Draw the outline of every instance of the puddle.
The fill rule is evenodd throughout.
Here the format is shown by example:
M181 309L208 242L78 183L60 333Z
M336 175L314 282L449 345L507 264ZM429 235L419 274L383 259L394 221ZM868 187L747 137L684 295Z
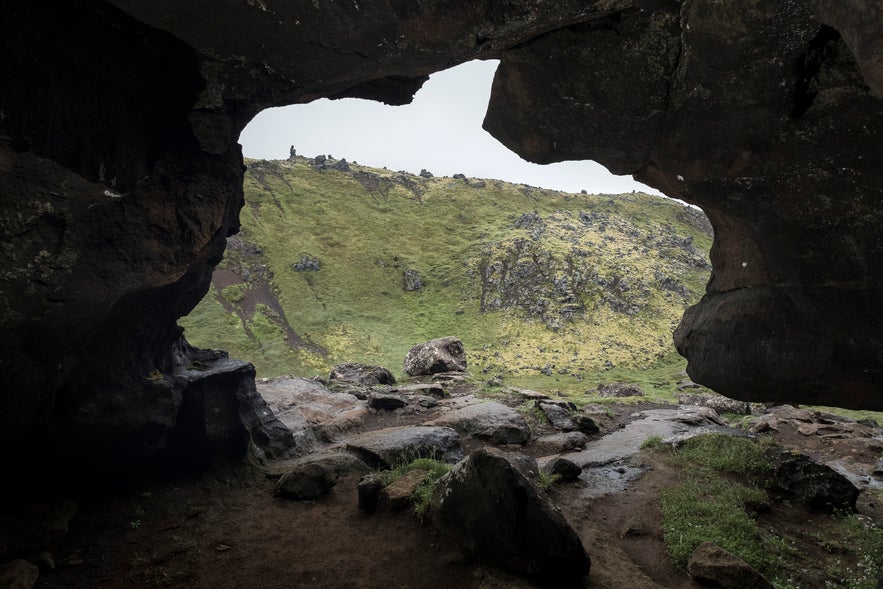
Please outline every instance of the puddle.
M648 437L657 436L664 440L711 431L731 431L731 429L720 425L710 419L707 412L699 408L680 407L680 408L647 410L636 413L637 419L624 427L586 445L584 450L561 455L582 467L580 494L586 498L596 498L609 494L625 491L646 469L642 467L629 464L627 459L639 451L641 446Z
M617 462L606 465L584 469L579 478L578 490L582 497L593 499L606 495L625 491L629 485L644 473L647 468L630 465L623 462Z

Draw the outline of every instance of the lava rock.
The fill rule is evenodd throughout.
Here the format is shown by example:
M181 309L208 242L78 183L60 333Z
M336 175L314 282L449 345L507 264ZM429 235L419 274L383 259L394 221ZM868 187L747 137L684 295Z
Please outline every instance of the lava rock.
M353 456L345 453L336 452L316 455L307 459L293 467L278 479L275 489L275 495L281 498L299 500L312 500L324 495L329 494L339 478L347 474L363 474L369 470L366 464Z
M536 404L546 417L553 428L562 431L572 431L578 428L571 417L571 413L569 409L561 404L544 402L541 401Z
M638 385L630 383L613 383L609 384L602 384L598 386L598 396L603 398L618 397L644 396L644 392Z
M462 458L462 450L457 432L449 427L425 426L387 428L364 433L347 441L346 448L356 454L368 464L374 467L390 468L402 462L422 458L432 458L447 462L454 462Z
M432 505L436 520L443 529L447 530L469 556L487 561L508 571L531 578L546 587L583 587L591 564L578 535L551 503L522 472L522 468L507 455L484 449L476 451L440 479L433 494Z
M368 406L374 409L385 410L394 410L406 406L407 403L405 399L397 395L374 392L368 395Z
M396 379L388 369L378 366L374 366L357 363L346 363L335 366L332 370L329 376L329 381L371 386L372 385L395 385Z
M830 512L837 510L847 510L854 513L860 491L850 481L833 469L802 454L793 453L785 449L773 449L766 453L773 466L773 471L768 480L767 487L772 494L819 511Z
M534 440L535 444L542 447L546 451L550 453L561 453L576 449L581 448L585 445L588 439L584 434L578 431L572 431L539 437Z
M321 270L321 262L319 259L308 254L302 254L301 259L292 265L292 270L296 272L315 272Z
M404 363L404 372L412 376L427 375L443 372L462 372L466 370L467 364L464 347L462 343L458 338L449 336L444 338L435 339L412 347L407 354Z
M558 457L551 460L544 465L541 470L545 474L558 477L558 482L564 483L568 483L576 481L582 472L582 468L572 461L562 457Z
M402 279L402 287L405 292L422 292L424 288L424 284L418 270L410 269L403 272Z
M514 409L500 403L490 401L470 405L450 412L426 424L447 426L451 427L461 434L467 435L496 444L525 444L530 440L531 434L529 425L522 415Z

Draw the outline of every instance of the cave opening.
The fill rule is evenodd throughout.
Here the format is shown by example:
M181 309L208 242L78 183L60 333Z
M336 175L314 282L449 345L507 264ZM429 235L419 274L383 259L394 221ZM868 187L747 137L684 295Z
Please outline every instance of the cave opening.
M711 227L701 210L674 202L630 177L616 176L592 160L539 165L526 162L481 129L498 61L473 61L432 75L408 106L390 106L358 99L325 100L258 113L240 137L247 166L241 233L229 238L225 257L202 304L181 321L191 342L200 347L222 348L256 365L259 377L327 375L333 366L346 361L379 364L398 373L408 346L448 334L464 338L474 365L484 380L584 392L612 382L640 380L654 394L671 394L687 380L684 360L675 353L670 337L686 307L698 300L708 279Z

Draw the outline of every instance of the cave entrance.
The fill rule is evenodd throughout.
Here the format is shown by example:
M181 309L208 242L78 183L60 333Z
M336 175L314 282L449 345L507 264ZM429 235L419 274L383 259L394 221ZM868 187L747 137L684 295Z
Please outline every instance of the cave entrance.
M409 346L438 337L456 335L465 343L471 370L487 380L531 388L585 391L600 382L663 382L673 391L686 364L674 351L670 337L686 306L698 300L708 280L711 231L702 212L656 195L649 188L589 161L536 165L523 161L481 129L496 62L473 62L433 75L410 105L395 107L358 99L330 100L264 111L240 135L248 165L241 233L229 239L226 257L216 271L209 296L181 323L195 346L224 349L257 365L258 376L326 375L336 363L355 362L384 366L398 375Z

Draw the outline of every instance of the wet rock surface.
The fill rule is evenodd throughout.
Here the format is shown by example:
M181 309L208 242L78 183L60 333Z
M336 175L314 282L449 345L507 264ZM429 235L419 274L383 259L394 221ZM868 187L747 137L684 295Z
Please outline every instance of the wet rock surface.
M449 412L427 423L427 425L441 425L451 427L461 434L471 436L495 444L525 444L531 439L531 433L528 423L520 413L511 407L492 401L475 403Z

